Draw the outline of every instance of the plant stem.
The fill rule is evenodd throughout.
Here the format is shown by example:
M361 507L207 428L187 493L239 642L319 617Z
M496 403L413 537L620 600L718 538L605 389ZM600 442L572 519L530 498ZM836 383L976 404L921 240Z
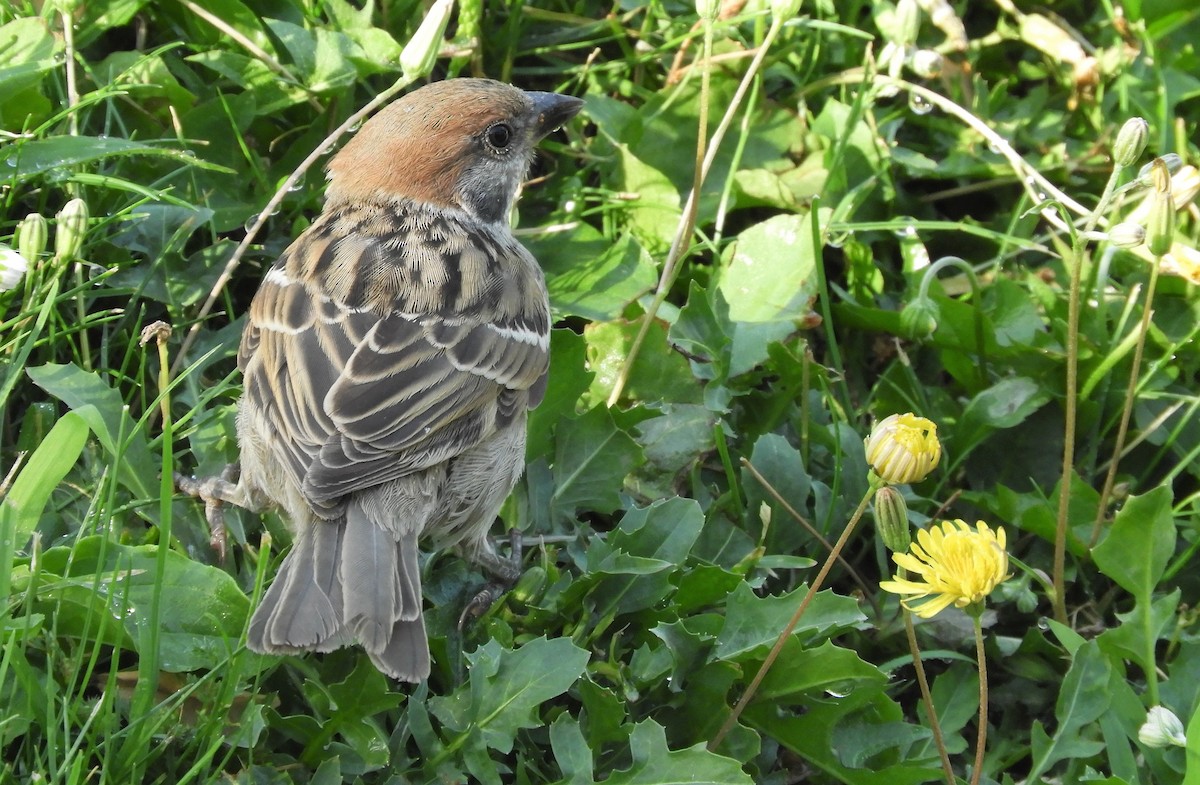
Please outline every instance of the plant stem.
M912 617L912 613L902 607L902 612L909 646L923 703L936 747L938 751L947 785L957 785L944 739L921 657ZM902 580L907 578L907 571L901 567L897 571L898 578Z
M704 150L706 129L707 95L709 74L708 61L711 57L712 39L712 24L708 24L705 31L704 54L705 67L702 74L701 117L697 162L692 188L685 204L682 217L670 248L653 298L643 317L641 325L621 367L607 401L609 407L615 406L619 400L642 345L660 308L665 301L678 275L681 260L689 247L696 220L699 203L699 193L721 143L746 93L761 68L762 63L782 25L782 21L776 16L728 106L725 113Z
M876 490L883 484L882 480L874 479L839 538L833 547L791 619L781 632L760 668L718 732L706 747L711 751L716 750L724 739L732 729L738 718L754 695L766 674L773 665L787 640L799 622L807 608L818 591L857 525Z
M1161 263L1161 256L1153 261L1149 280L1146 286L1145 300L1138 331L1121 417L1110 463L1098 502L1097 511L1089 542L1089 548L1094 547L1098 540L1106 509L1114 487L1120 459L1124 448L1136 393L1139 373L1141 366L1145 344L1153 314L1152 305Z
M1097 206L1087 218L1082 230L1073 234L1068 307L1066 376L1064 396L1065 413L1062 467L1056 523L1052 575L1054 591L1053 606L1055 619L1062 624L1068 624L1065 601L1065 559L1071 484L1073 471L1078 412L1078 384L1079 322L1081 306L1082 271L1087 235L1094 229L1110 201L1122 168L1115 166Z
M980 612L972 614L973 618L979 676L979 713L975 760L971 778L971 785L978 785L982 772L987 735L988 705L988 691L986 662Z

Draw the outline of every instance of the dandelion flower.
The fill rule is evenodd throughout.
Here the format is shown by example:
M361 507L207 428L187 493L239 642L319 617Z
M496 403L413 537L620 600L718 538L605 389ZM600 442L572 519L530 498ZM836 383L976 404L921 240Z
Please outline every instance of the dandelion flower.
M865 442L866 461L878 476L889 484L900 484L917 482L923 479L937 466L941 456L941 447L937 437L936 425L928 419L910 413L890 415L876 424Z
M1005 532L1000 526L993 530L980 520L974 529L960 519L917 532L917 542L912 545L909 553L895 553L892 560L914 577L896 576L893 580L881 582L880 586L886 591L902 595L905 608L924 618L930 618L950 605L962 608L978 604L1000 583L1009 577Z

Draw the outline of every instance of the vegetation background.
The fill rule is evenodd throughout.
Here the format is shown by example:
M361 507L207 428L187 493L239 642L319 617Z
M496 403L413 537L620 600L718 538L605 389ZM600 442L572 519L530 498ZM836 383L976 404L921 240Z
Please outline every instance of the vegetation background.
M969 618L954 608L915 625L954 776L992 782L1200 783L1200 642L1197 638L1200 442L1195 173L1173 158L1176 214L1146 214L1140 166L1169 153L1194 161L1200 89L1200 8L1184 0L1025 2L729 2L725 3L469 0L453 7L436 62L404 49L430 7L407 0L13 0L0 6L0 238L29 257L23 278L9 253L0 307L0 465L5 466L0 544L0 781L26 783L838 783L902 785L946 780L918 690L899 603L877 585L895 569L870 525L860 526L732 733L708 749L869 487L862 442L875 418L911 410L938 423L945 457L932 477L903 489L914 526L955 517L1005 527L1014 575L990 597L983 620L991 706L983 768L974 770L979 679ZM173 491L172 471L212 475L235 458L236 346L243 316L264 270L321 207L323 157L293 184L287 179L335 128L384 90L451 75L483 75L587 98L583 114L545 144L520 205L520 233L546 269L556 319L549 394L532 418L526 475L502 517L526 536L525 577L479 621L458 630L458 613L484 580L449 553L423 564L435 673L420 687L391 684L354 648L319 657L258 657L241 644L249 611L289 540L281 520L229 511L224 555L211 543L202 505ZM1119 249L1105 227L1153 218L1152 237L1174 224L1174 247ZM1113 141L1126 119L1148 121L1148 151L1114 174ZM1158 704L1183 719L1158 737L1138 731ZM159 320L173 332L140 339Z

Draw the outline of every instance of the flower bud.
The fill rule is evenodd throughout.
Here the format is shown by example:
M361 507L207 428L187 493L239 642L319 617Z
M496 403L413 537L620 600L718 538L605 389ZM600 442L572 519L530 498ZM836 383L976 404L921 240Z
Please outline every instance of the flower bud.
M910 61L910 67L917 76L927 79L938 77L942 73L944 59L939 52L929 49L919 49L912 53Z
M919 340L929 337L936 330L940 316L940 310L936 302L927 297L918 297L904 307L900 313L900 324L904 335L913 339Z
M1152 179L1154 184L1146 230L1147 240L1147 248L1151 254L1157 257L1165 256L1170 250L1173 242L1175 219L1175 210L1171 192L1171 178L1166 165L1160 159L1156 159L1152 172Z
M697 14L700 19L710 21L716 21L719 15L721 3L720 0L696 0L695 5L695 9Z
M9 247L0 245L0 291L7 291L15 288L28 270L29 264L23 255Z
M864 443L867 463L879 478L889 484L898 484L918 482L926 477L938 464L941 454L941 447L937 437L936 425L929 420L910 413L890 415L877 423Z
M404 78L415 79L430 73L440 51L453 7L453 0L435 0L417 30L401 51L399 62Z
M903 46L909 46L915 42L919 34L921 19L921 12L916 0L898 0L895 11L896 16L895 25L895 41Z
M796 16L798 13L802 4L801 0L772 0L770 5L772 17L782 23Z
M1118 167L1123 168L1133 165L1143 153L1147 144L1149 129L1148 123L1142 117L1134 117L1126 121L1118 133L1113 149L1114 164Z
M1187 743L1185 731L1179 718L1170 710L1157 704L1149 709L1146 720L1138 730L1138 740L1147 747L1156 748L1164 748L1168 746L1177 746L1184 747Z
M48 238L48 226L44 217L38 213L30 213L21 223L18 230L18 241L17 245L19 253L27 260L35 262L46 248Z
M1161 161L1167 168L1168 173L1173 175L1183 167L1183 158L1179 155L1174 153L1170 153L1161 156L1149 163L1141 167L1136 181L1139 186L1144 187L1150 187L1154 184L1153 177L1153 170L1157 161Z
M1111 227L1107 234L1108 241L1113 245L1119 248L1126 249L1134 248L1140 245L1145 241L1146 231L1142 225L1134 222L1121 222Z
M79 255L88 226L89 212L87 204L82 199L76 198L69 201L56 216L57 224L55 239L55 260L61 263L66 263L72 261Z
M877 490L874 501L874 509L877 531L885 547L894 552L907 552L911 544L911 536L906 503L902 495L894 487L886 486Z

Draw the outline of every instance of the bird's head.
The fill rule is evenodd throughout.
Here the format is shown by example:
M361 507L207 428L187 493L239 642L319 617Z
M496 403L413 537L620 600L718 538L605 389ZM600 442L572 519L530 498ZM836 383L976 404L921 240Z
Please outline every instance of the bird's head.
M490 80L462 78L432 83L399 98L369 120L329 163L327 206L390 197L404 197L436 205L460 208L489 223L506 221L538 141L573 117L584 105L581 99L554 93L524 91L510 85Z

